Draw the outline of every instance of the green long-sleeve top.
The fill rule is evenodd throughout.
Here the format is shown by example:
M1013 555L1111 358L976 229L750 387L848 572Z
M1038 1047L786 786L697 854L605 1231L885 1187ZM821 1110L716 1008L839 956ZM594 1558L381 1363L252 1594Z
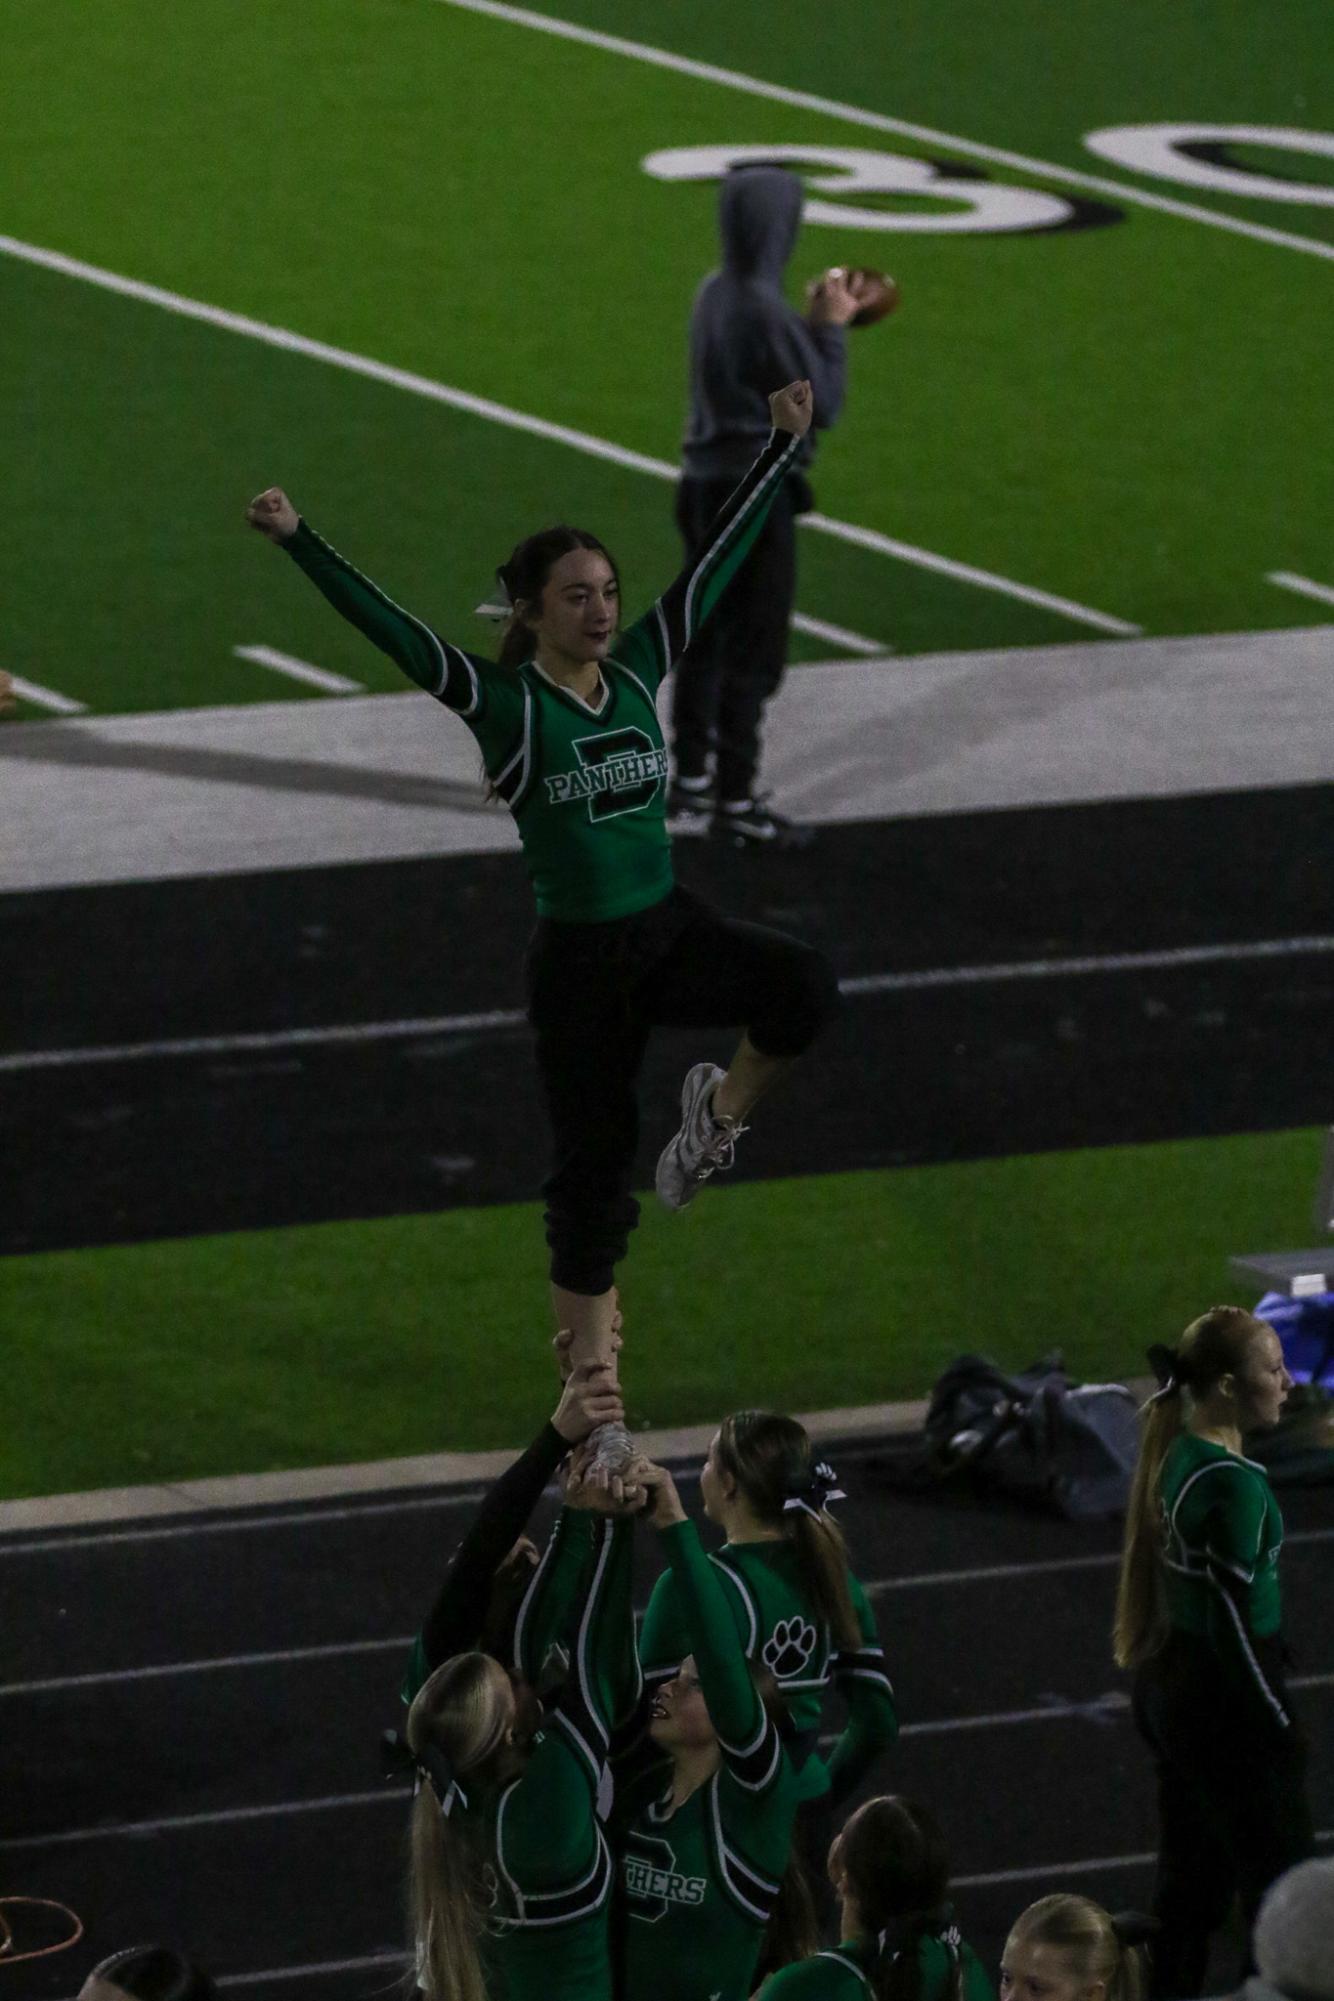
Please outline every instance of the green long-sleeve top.
M1278 1563L1283 1537L1282 1517L1263 1466L1188 1432L1177 1437L1166 1454L1159 1483L1163 1572L1170 1625L1209 1643L1242 1707L1261 1731L1287 1734L1293 1723L1280 1677L1281 1615Z
M802 1588L795 1550L787 1540L729 1543L709 1559L721 1583L733 1621L746 1653L770 1666L788 1703L795 1729L814 1744L826 1692L832 1685L847 1703L847 1720L827 1762L812 1748L801 1769L802 1797L815 1797L831 1791L836 1805L853 1790L879 1755L896 1739L898 1725L893 1693L873 1613L861 1583L849 1570L848 1585L861 1636L859 1647L840 1650ZM643 1622L639 1653L649 1687L669 1677L690 1649L682 1604L673 1571L657 1579Z
M647 613L617 637L613 656L603 663L599 698L589 702L550 679L533 659L511 668L454 646L394 601L329 546L303 519L286 547L293 559L335 608L396 662L413 681L465 722L478 742L488 779L515 818L540 914L567 922L604 921L631 914L665 898L674 882L666 820L667 753L656 707L656 690L718 602L758 535L773 501L794 462L800 440L775 431L714 521L701 549Z
M500 2001L612 2001L609 1925L613 1863L597 1809L612 1724L631 1698L622 1677L634 1684L630 1526L565 1509L521 1605L515 1631L516 1665L533 1682L554 1645L569 1653L568 1673L520 1775L498 1788L463 1790L462 1826L480 1859L490 1903L481 1951L489 1992Z
M720 1763L713 1775L673 1809L670 1769L658 1758L646 1763L637 1777L618 1777L615 1813L624 1940L623 2001L747 2001L764 1931L787 1863L799 1790L797 1775L778 1730L759 1698L718 1572L702 1551L694 1525L684 1521L661 1531L706 1707L719 1741Z

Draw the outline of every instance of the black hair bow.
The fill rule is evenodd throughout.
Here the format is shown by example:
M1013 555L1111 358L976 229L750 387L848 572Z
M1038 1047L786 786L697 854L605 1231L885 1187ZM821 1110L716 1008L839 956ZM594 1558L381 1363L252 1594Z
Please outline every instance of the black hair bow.
M1130 1910L1109 1915L1112 1932L1123 1947L1136 1948L1149 1943L1161 1933L1162 1927L1161 1921L1147 1913Z
M459 1803L466 1809L468 1801L446 1753L436 1744L428 1743L420 1753L415 1752L399 1732L391 1729L383 1732L381 1739L382 1769L386 1777L414 1776L414 1792L424 1784L429 1784L437 1799L443 1816L448 1819L455 1804Z
M790 1492L783 1505L784 1511L801 1510L817 1519L832 1501L846 1498L843 1490L838 1486L836 1474L828 1463L822 1461L815 1464L801 1484Z
M1152 1400L1175 1393L1180 1388L1182 1380L1180 1351L1161 1344L1154 1344L1145 1353L1159 1387Z

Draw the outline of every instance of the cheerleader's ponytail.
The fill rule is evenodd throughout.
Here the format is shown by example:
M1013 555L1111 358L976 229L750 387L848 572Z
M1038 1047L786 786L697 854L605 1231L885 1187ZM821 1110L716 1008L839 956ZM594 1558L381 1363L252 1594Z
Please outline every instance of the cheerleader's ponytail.
M1190 1323L1175 1350L1155 1344L1146 1355L1159 1386L1140 1411L1141 1440L1126 1516L1113 1637L1113 1656L1121 1668L1134 1668L1157 1652L1165 1641L1167 1626L1160 1541L1160 1490L1163 1465L1170 1448L1183 1429L1192 1396L1205 1396L1224 1375L1239 1371L1251 1342L1264 1328L1249 1312L1237 1307L1219 1305Z
M948 1857L943 1831L929 1808L894 1794L869 1800L850 1818L831 1851L831 1871L842 1896L854 1903L862 1929L875 1937L876 1949L869 1976L875 2001L921 2001L923 1944L934 1938L949 1959L949 1974L941 2001L963 2001L962 1943L948 1899Z

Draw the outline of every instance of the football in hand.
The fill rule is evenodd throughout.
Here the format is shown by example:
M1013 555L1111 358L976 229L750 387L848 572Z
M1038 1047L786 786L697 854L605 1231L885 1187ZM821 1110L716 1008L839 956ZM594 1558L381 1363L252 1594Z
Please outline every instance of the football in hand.
M874 325L895 310L899 302L898 286L888 274L863 267L849 270L847 276L850 283L860 294L863 303L849 324L855 328Z

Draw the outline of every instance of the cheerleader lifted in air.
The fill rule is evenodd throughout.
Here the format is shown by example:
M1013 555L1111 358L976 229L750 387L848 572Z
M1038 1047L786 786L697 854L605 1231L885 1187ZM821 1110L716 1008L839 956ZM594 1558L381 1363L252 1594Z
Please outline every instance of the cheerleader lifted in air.
M522 541L496 574L512 607L497 661L461 650L395 602L324 542L277 486L259 495L246 512L250 524L283 548L332 605L473 732L492 788L513 813L536 894L538 919L524 963L528 1009L553 1136L552 1168L543 1186L553 1299L558 1326L574 1331L573 1362L610 1361L615 1271L639 1212L629 1187L639 1130L637 1079L652 1028L740 1025L745 1031L726 1071L706 1060L691 1067L682 1090L681 1125L659 1158L655 1186L666 1207L681 1210L713 1172L728 1167L749 1110L786 1067L810 1045L836 1006L836 981L821 954L779 931L726 917L675 883L666 819L667 755L655 705L658 687L727 590L793 467L814 412L810 383L801 380L771 395L772 435L722 508L692 562L637 622L621 631L617 564L596 535L563 525Z

